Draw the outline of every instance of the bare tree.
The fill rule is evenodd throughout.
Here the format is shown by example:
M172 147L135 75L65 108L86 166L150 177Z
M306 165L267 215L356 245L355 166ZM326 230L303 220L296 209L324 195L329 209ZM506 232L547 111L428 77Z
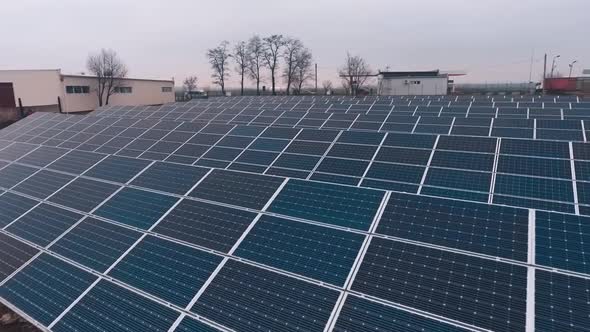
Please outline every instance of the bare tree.
M197 87L197 83L198 79L197 76L188 76L183 82L183 86L186 94L191 94L191 92L196 91Z
M364 84L368 78L371 74L370 68L366 62L362 57L358 56L353 56L347 52L346 61L344 66L339 69L338 73L343 81L343 85L349 94L356 95L358 91Z
M101 49L99 53L92 54L88 56L86 65L88 70L97 78L98 87L97 88L97 94L99 102L99 106L108 105L111 95L114 94L119 85L122 78L126 77L127 73L127 67L119 57L115 51L110 49Z
M275 74L278 67L279 59L281 55L281 50L284 44L284 37L281 35L272 35L263 39L264 51L264 58L266 66L268 67L271 73L271 80L272 94L276 96L276 76Z
M301 93L302 88L306 81L313 78L312 65L313 65L312 60L313 58L310 50L304 48L297 54L296 61L296 69L294 77L294 83L296 86L297 94Z
M244 96L244 80L248 70L250 63L250 55L248 51L246 42L240 41L234 48L234 52L233 56L237 66L236 66L235 70L240 74L240 79L241 95Z
M228 63L229 65L229 58L233 56L228 51L229 42L223 41L218 47L208 50L206 54L213 70L214 71L211 77L214 79L213 83L220 86L223 95L225 95L225 81L229 76Z
M248 73L250 78L256 83L256 87L257 95L260 95L261 69L264 65L264 47L262 39L259 36L255 35L248 42L248 49L250 64L249 62Z
M289 37L284 40L283 45L284 45L283 50L282 56L285 60L285 64L282 76L284 77L286 84L286 94L289 95L291 91L291 86L295 78L295 75L297 71L298 61L299 57L302 52L304 48L303 43L298 39Z
M325 81L323 81L322 85L324 92L325 96L326 95L333 89L333 85L331 81L327 80Z

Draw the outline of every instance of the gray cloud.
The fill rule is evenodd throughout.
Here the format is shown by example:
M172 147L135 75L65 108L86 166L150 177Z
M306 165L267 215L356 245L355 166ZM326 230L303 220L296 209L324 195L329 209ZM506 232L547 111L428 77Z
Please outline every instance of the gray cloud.
M320 82L325 79L336 80L336 71L347 51L364 56L374 69L436 69L467 70L469 75L457 80L465 82L512 82L528 80L531 51L535 49L533 77L538 79L542 72L542 56L544 52L562 55L558 69L566 74L568 61L579 60L578 72L584 67L590 67L590 46L587 41L589 0L446 0L419 0L409 1L375 0L354 1L344 0L310 0L288 1L255 0L193 1L159 1L155 0L131 1L111 0L91 1L59 0L59 7L54 1L22 0L17 2L3 3L0 15L0 25L4 31L0 68L61 68L67 72L84 72L85 58L89 53L103 47L116 49L127 63L132 76L173 77L178 81L191 74L199 75L201 86L208 85L210 72L205 55L206 49L216 46L221 40L235 42L249 38L253 34L265 35L279 33L299 37L312 50L320 72Z

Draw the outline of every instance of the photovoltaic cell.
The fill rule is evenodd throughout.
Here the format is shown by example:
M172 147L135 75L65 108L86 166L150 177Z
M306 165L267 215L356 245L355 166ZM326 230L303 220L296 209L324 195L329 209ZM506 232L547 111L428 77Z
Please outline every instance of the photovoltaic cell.
M537 331L590 331L590 279L586 279L538 270L535 271L535 327Z
M224 252L228 252L257 215L251 212L200 202L188 200L182 200L152 231L190 243L216 250Z
M500 262L377 238L373 238L351 289L373 296L453 319L476 326L496 331L524 331L526 311L526 287L527 268Z
M15 191L41 199L45 199L67 184L74 179L74 176L45 170L40 170L40 171L27 179L14 188Z
M528 210L502 206L498 206L404 194L392 193L389 201L379 222L376 232L381 234L453 248L526 262L527 258Z
M218 170L214 170L211 174L204 179L190 194L191 196L203 199L245 207L253 209L262 209L283 181L282 178L264 176L260 175Z
M112 264L140 237L140 233L108 223L91 218L87 218L79 224L48 249L52 251L97 271L104 272Z
M452 332L467 331L467 330L432 319L372 301L349 295L346 300L340 313L334 329L335 332L369 332L380 331L378 332L393 331L423 332L426 331Z
M424 185L463 190L482 192L489 192L490 190L491 180L492 174L487 172L481 172L463 171L447 169L442 169L430 167L427 172L426 179Z
M369 229L384 196L383 192L374 190L342 186L297 180L290 180L278 195L270 206L269 211L289 216L317 221L340 226L365 230Z
M169 163L156 162L139 176L133 180L131 184L134 185L151 189L163 191L181 195L186 194L210 169L200 167L188 166Z
M347 277L364 240L364 236L357 234L275 217L263 216L249 233L236 251L235 255L267 265L329 283L342 286Z
M537 211L535 220L536 230L536 264L562 269L585 274L590 274L590 218L581 216Z
M84 172L105 157L105 155L96 153L73 150L59 159L47 166L49 168L55 170L76 174L80 174Z
M176 311L105 280L102 280L88 292L52 329L57 332L68 332L79 331L92 332L115 331L144 331L167 332L180 314Z
M49 201L73 208L85 212L89 212L97 206L117 190L118 186L110 184L82 178L78 178L49 198Z
M82 218L82 215L46 204L41 204L27 213L7 228L9 232L43 247L48 245Z
M178 198L131 188L124 188L101 206L94 214L135 227L147 230L175 204Z
M38 253L38 250L5 234L0 233L0 282L13 273Z
M323 330L339 295L337 291L231 260L229 260L210 284L191 310L196 313L235 330L254 331L291 331L295 330L310 331Z
M44 167L51 163L62 156L70 150L64 149L45 146L40 146L37 150L33 151L25 156L18 160L19 163L22 163L40 167Z
M220 331L204 323L189 317L185 317L174 331L177 332L196 332L194 331L203 332L215 332Z
M96 280L95 276L63 261L46 254L42 254L19 272L0 288L0 297L4 298L34 319L47 326L58 316Z
M112 269L109 275L128 284L167 301L182 307L186 307L220 262L222 257L151 236L147 236Z
M34 168L15 164L11 164L1 169L0 170L0 187L4 188L9 189L33 174L39 170Z
M128 182L130 180L142 170L150 164L150 162L145 160L121 157L117 156L109 156L86 172L83 174L86 176L93 177L109 181L124 183Z
M556 180L540 178L535 178L519 176L502 175L498 173L496 180L494 194L501 194L539 199L544 199L561 202L573 202L573 194L572 183L568 181Z
M34 200L10 193L5 193L0 196L0 229L11 223L17 218L22 215L38 203Z

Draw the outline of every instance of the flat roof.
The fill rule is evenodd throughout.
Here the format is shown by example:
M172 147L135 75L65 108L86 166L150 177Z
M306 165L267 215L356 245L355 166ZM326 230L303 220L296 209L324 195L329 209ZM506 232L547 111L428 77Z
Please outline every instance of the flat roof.
M174 83L174 80L155 79L141 78L125 77L119 79L124 80L145 81L161 82ZM98 76L92 75L71 74L63 74L60 76L65 77L86 78L95 78Z
M424 77L447 77L447 75L442 74L441 75L439 70L432 70L428 71L381 71L378 73L384 77Z
M54 71L59 73L63 77L69 77L90 78L96 78L96 75L69 74L65 74L61 73L61 69L0 69L0 72L43 72ZM174 83L174 80L170 79L163 79L143 78L125 77L124 80L145 81L161 82Z

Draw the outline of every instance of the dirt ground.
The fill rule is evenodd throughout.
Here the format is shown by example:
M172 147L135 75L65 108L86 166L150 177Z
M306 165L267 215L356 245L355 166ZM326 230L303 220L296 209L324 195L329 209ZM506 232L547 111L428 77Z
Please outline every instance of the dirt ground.
M10 317L11 318L15 318L14 322L4 325L3 326L2 319L0 319L0 332L40 332L40 330L31 324L27 322L23 319L15 315L11 310L0 303L0 318L6 318ZM3 316L5 315L11 315L9 316Z

